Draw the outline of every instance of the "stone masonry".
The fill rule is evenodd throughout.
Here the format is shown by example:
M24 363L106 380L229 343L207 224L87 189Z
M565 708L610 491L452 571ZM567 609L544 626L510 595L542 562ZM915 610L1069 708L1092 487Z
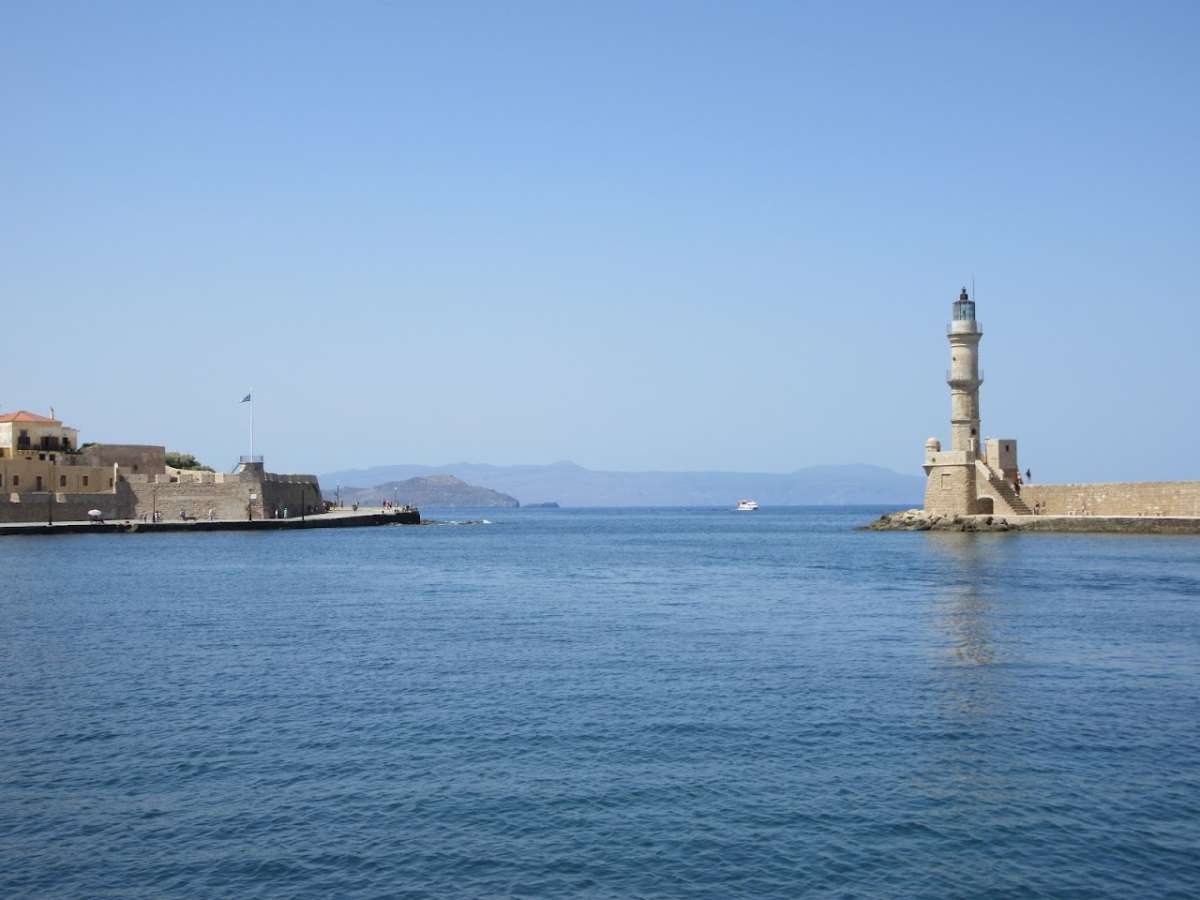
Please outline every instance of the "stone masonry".
M265 472L261 463L247 463L231 474L194 471L179 471L175 474L151 476L129 476L125 479L135 498L133 519L157 511L166 519L179 519L183 513L190 518L206 519L210 510L217 519L238 519L291 518L325 511L317 477L309 475L278 475Z
M159 512L164 520L178 520L182 518L206 519L211 511L215 519L239 519L292 518L324 511L318 479L310 475L280 475L265 472L261 463L243 464L235 474L169 469L165 473L145 474L117 474L110 490L94 492L44 492L6 495L0 499L0 523L44 522L51 518L57 522L85 520L92 509L99 509L106 519L139 519Z
M1053 485L1023 485L1015 439L981 439L979 389L984 380L979 368L978 350L983 331L975 316L975 303L964 289L952 306L952 318L947 330L952 362L946 376L951 392L951 449L943 450L940 440L932 436L925 443L924 470L927 476L924 514L941 517L988 516L1020 517L1035 514L1051 516L1162 517L1200 517L1200 481Z
M1043 515L1086 516L1117 516L1200 517L1200 481L1183 482L1098 483L1090 484L1042 485L1025 485L1021 495L1027 506L1036 506Z

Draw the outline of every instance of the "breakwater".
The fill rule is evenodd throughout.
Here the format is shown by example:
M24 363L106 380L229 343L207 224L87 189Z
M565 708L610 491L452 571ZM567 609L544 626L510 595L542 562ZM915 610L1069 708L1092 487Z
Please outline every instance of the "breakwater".
M347 513L338 512L286 519L164 521L156 523L133 520L124 520L97 522L77 521L48 524L25 523L0 525L0 536L34 535L89 534L237 531L278 531L394 525L421 525L421 516L417 510L410 511Z

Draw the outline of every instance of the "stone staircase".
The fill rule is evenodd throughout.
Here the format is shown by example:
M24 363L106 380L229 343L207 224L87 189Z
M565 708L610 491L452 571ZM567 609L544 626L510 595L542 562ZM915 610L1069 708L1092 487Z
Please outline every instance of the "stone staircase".
M976 470L987 482L991 490L995 493L997 498L1009 507L1008 514L1023 515L1032 515L1032 510L1019 496L1008 481L997 476L983 461L976 459ZM994 512L999 513L1005 512L997 507Z

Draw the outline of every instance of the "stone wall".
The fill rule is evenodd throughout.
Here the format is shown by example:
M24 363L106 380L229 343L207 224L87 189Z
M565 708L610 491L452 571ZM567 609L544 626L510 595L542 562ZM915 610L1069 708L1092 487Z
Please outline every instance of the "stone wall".
M997 479L995 474L986 466L981 463L976 465L976 483L977 501L976 512L980 514L994 514L1007 516L1024 514L1024 508L1016 509L1012 504L1017 496L1011 487L1011 481L1007 481L1002 478ZM994 483L1001 480L1002 484ZM1005 473L1011 475L1016 473Z
M165 471L165 447L152 445L91 444L80 452L84 465L110 467L114 464L131 473L140 474L157 474Z
M976 511L976 497L975 468L973 464L952 464L948 465L926 465L928 473L924 503L925 510L930 513L954 515L971 514Z
M178 476L129 476L127 482L135 497L135 518L157 510L167 520L180 520L182 511L190 518L207 519L210 509L216 519L258 519L283 517L285 509L289 518L300 517L302 510L308 514L323 512L317 478L305 475L278 475L250 469L236 474L201 472L180 472Z
M58 493L53 496L53 517L56 522L86 520L88 509L100 509L109 519L141 519L157 510L165 521L179 521L183 512L190 518L205 520L211 509L214 519L238 520L282 517L286 508L288 519L324 511L316 476L300 475L278 475L251 470L234 474L203 472L184 472L177 478L168 474L122 476L112 491L88 493ZM45 492L16 495L0 494L0 523L45 522L48 516L49 495ZM111 469L100 470L111 475Z
M89 509L99 509L109 519L131 518L133 508L133 498L131 492L124 488L116 491L89 493L58 493L54 495L52 515L54 522L87 521ZM0 501L0 523L46 522L48 518L48 494L5 495ZM20 499L13 500L14 495Z
M304 514L312 514L324 511L324 503L320 491L318 480L315 476L299 475L273 475L268 473L261 484L262 509L267 517L284 517L293 518L299 516L303 510Z
M158 479L130 477L127 483L135 498L133 517L140 518L157 510L164 520L180 520L182 511L190 518L206 519L211 509L214 517L220 519L248 519L247 507L252 493L261 497L256 481L237 479L228 475L224 481L190 481L173 482L160 476ZM254 502L254 518L262 518L261 498Z
M1023 487L1021 497L1031 508L1040 503L1043 514L1077 516L1200 516L1200 481L1177 482L1106 483L1054 485L1044 484L1028 484Z

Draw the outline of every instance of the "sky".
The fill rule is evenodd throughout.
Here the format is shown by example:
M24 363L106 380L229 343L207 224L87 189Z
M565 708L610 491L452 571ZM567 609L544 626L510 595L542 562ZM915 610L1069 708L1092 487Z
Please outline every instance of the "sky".
M863 462L919 475L925 437L949 438L946 323L960 287L974 283L983 330L983 433L1015 439L1036 481L1200 479L1199 379L1200 5L1192 3L514 3L0 3L0 337L0 410L54 411L87 440L167 444L227 471L249 447L247 392L254 391L255 447L273 471L319 472L390 463L574 463L602 469L789 471L813 464Z

